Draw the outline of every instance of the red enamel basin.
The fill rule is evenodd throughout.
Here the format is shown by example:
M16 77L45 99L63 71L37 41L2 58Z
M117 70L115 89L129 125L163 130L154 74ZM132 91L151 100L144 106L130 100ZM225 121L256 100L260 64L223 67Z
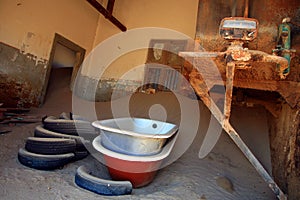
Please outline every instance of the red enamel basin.
M173 147L177 137L177 134L169 140L163 148L161 152L155 155L143 156L136 156L123 154L116 152L110 150L104 147L101 143L101 136L96 137L93 142L93 145L95 149L104 155L105 164L108 168L110 175L113 180L129 180L132 184L134 188L142 187L152 182L155 176L157 171L160 169L162 161L169 155Z

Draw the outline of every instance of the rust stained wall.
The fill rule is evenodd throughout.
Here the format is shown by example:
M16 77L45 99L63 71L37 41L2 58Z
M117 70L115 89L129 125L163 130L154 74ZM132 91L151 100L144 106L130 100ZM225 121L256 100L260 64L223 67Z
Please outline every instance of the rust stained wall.
M272 155L272 164L273 162L272 170L274 175L275 181L279 184L282 189L288 193L289 199L293 199L298 200L300 197L299 185L300 183L300 172L299 168L300 154L300 144L299 140L300 136L300 113L299 109L292 109L288 104L282 104L281 114L277 119L272 116L269 117L270 133L270 139Z
M14 106L23 107L38 106L40 102L40 95L45 77L45 74L48 62L47 60L37 60L35 56L28 54L24 54L19 50L3 43L0 43L0 102L4 103L4 107L16 107Z

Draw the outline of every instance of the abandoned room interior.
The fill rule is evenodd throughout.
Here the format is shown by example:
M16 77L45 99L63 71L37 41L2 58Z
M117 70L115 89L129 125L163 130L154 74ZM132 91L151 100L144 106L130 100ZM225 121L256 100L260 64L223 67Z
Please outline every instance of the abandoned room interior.
M0 199L58 199L195 199L200 200L230 199L234 200L255 199L300 199L300 0L163 0L10 0L0 0Z

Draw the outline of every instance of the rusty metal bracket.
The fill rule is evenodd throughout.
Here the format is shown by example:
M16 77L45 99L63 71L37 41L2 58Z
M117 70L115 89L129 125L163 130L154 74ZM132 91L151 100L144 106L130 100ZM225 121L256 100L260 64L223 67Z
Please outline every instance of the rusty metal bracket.
M100 3L95 0L85 0L88 2L98 11L106 18L110 21L122 31L125 32L127 29L121 22L112 15L113 8L115 0L109 0L107 5L107 9L104 8Z

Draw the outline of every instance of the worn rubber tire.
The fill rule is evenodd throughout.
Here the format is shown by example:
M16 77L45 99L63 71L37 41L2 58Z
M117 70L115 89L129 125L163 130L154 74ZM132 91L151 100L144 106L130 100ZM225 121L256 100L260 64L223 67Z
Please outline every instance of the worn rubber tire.
M91 175L91 171L89 171L85 166L81 166L77 169L75 177L75 183L80 187L98 194L112 196L122 195L126 195L131 194L132 190L132 184L128 181L115 181L102 179L98 177Z
M90 141L83 140L85 139L79 136L70 135L59 133L45 129L42 125L38 125L35 129L34 131L34 135L35 137L50 138L63 138L74 139L76 142L76 150L81 151L86 150L84 143L88 143Z
M61 168L68 163L74 160L74 153L63 154L53 155L49 155L37 154L29 152L22 148L20 148L18 154L18 159L20 163L28 167L41 170L52 170L56 169Z
M30 152L40 154L52 155L59 154L71 153L75 152L76 148L76 143L75 139L65 138L48 138L32 137L28 137L25 144L25 149Z
M86 121L80 120L75 120L59 119L55 118L57 117L50 116L43 120L44 128L49 130L61 133L78 136L78 134L96 134L95 128L91 125L91 123Z
M86 158L89 154L89 152L85 150L81 150L83 151L76 151L74 152L75 156L74 159L75 161L80 160Z

